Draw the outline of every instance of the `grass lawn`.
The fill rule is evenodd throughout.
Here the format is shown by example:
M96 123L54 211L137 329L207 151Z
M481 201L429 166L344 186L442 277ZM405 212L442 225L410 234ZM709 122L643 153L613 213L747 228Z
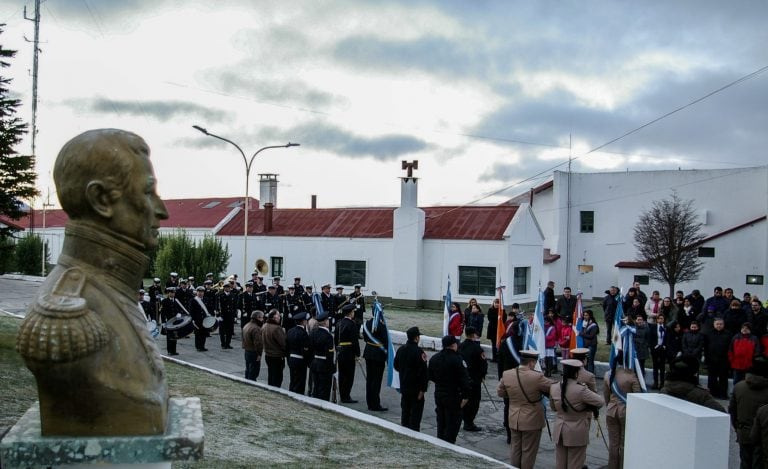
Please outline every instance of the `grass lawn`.
M174 467L195 468L288 467L488 467L488 462L437 447L370 424L348 418L335 413L314 408L286 397L256 387L235 382L183 366L167 363L166 368L171 396L197 396L202 400L205 431L205 459L194 463L174 463ZM0 411L0 435L18 419L37 398L34 379L14 350L15 338L20 320L0 316L0 373L3 377Z

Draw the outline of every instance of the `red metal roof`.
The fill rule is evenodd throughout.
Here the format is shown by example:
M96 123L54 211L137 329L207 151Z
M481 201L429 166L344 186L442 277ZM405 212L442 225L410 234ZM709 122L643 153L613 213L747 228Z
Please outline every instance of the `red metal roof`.
M12 220L9 218L5 216L0 215L0 224L4 225L15 230L22 230L25 228L19 223L22 223L18 220Z
M250 212L249 221L249 235L300 237L392 238L392 233L394 208L337 208L333 209L273 209L272 230L264 233L264 218L266 210L262 209ZM430 207L424 208L426 220L424 239L501 240L504 232L517 211L517 207ZM223 236L237 236L243 233L243 213L239 213L217 233Z
M426 223L424 239L451 239L474 240L503 240L503 234L517 211L518 206L494 206L470 207L430 207L424 208L426 216Z
M210 197L208 198L184 199L177 199L163 200L170 217L166 220L162 220L160 226L166 228L212 228L222 222L226 216L236 208L242 206L242 197L222 198ZM49 228L64 227L69 219L67 215L62 209L46 210L45 226ZM35 209L34 214L34 228L43 228L43 219L42 210ZM21 220L13 222L25 229L29 229L29 217L25 216ZM258 199L250 198L253 212L258 209L259 203Z

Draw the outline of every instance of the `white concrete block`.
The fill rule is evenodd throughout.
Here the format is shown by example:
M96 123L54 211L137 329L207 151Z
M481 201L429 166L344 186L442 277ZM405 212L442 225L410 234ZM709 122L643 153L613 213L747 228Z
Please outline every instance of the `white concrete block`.
M720 469L728 467L730 421L728 414L720 412L663 394L647 394L633 393L628 396L624 462L624 469Z

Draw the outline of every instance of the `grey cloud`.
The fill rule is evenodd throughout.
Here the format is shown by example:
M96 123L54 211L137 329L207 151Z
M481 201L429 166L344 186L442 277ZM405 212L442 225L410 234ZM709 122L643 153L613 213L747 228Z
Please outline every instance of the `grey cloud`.
M114 100L99 97L94 99L86 99L72 100L65 102L66 105L79 108L85 107L94 112L108 114L128 115L152 117L164 122L176 116L182 116L195 115L203 117L212 122L222 122L227 115L222 111L205 107L194 103L182 101L159 101L155 100L147 101L136 101Z
M336 153L341 156L353 158L364 158L369 157L377 160L386 161L396 160L402 156L427 149L429 145L422 140L411 136L395 134L372 137L366 137L355 135L341 128L318 122L301 125L287 131L268 130L269 135L275 139L277 134L288 140L301 142L302 146Z
M281 81L275 80L266 80L250 77L244 72L208 72L209 78L219 91L226 93L244 94L253 98L258 101L267 101L275 104L298 105L314 108L326 108L330 106L346 107L349 103L345 97L323 91L309 86L303 82L293 79L289 79Z

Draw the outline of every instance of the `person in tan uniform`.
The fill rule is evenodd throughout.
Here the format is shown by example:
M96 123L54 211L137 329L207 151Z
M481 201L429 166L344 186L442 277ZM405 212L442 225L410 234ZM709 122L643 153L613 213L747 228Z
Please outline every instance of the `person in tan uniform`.
M497 396L509 399L508 423L511 433L511 464L522 469L533 469L536 461L542 429L546 425L542 395L548 395L550 387L555 382L547 378L539 371L534 371L539 356L536 351L525 350L520 352L522 364L518 367L504 371L497 389Z
M605 372L603 394L607 404L606 411L606 423L609 441L609 450L608 469L621 469L623 465L623 460L626 414L626 401L628 393L636 393L641 391L640 383L634 371L623 366L623 351L618 351L611 370Z
M605 404L603 397L589 389L585 384L578 382L577 378L579 370L584 364L580 361L575 359L563 360L563 377L561 382L550 386L551 406L557 413L553 438L556 446L556 469L581 469L586 459L586 451L589 441L589 434L591 417L594 409L598 409Z
M589 352L589 348L575 348L570 350L570 357L582 362L584 366L580 368L578 373L577 382L584 384L593 392L597 392L596 382L596 378L594 374L586 369L586 363Z

